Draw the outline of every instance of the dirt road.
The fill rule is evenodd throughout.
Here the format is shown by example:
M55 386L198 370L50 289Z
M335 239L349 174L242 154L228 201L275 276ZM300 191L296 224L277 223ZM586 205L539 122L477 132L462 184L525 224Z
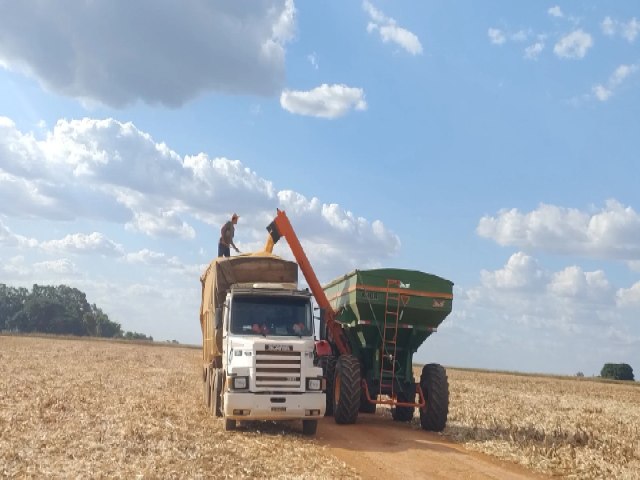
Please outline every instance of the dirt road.
M470 452L436 434L424 431L413 425L394 422L388 417L360 414L356 425L337 425L332 417L323 418L318 427L317 440L338 458L354 468L366 479L403 479L419 478L456 480L460 479L479 480L489 479L502 480L523 480L546 478L530 472L516 465L509 464L478 453Z

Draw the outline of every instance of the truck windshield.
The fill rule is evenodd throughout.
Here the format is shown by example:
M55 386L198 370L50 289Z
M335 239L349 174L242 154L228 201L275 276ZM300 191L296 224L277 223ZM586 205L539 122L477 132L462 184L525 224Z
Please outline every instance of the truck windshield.
M309 299L279 296L252 296L235 296L231 308L230 332L234 334L284 336L307 336L312 334L312 318Z

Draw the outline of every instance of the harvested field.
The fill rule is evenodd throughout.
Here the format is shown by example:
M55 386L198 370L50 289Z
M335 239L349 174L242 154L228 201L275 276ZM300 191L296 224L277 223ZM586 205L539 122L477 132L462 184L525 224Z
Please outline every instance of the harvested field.
M300 435L300 423L253 423L236 432L224 432L220 420L210 417L201 400L200 353L198 349L160 345L121 343L93 340L0 336L0 477L25 478L359 478L358 472L335 457L323 442ZM416 416L411 427L388 420L388 425L400 439L402 430L419 430L434 455L440 450L452 451L433 440L447 438L473 449L557 478L588 479L640 479L640 385L448 369L451 397L449 422L443 437L421 431ZM359 445L352 456L367 451L392 467L399 447L371 438L371 444ZM377 416L389 416L389 410L381 407ZM447 461L436 463L442 474ZM443 453L450 462L452 453ZM358 425L339 428L357 429ZM340 457L349 462L349 454ZM380 422L369 422L369 428Z
M448 369L450 388L450 413L445 435L468 448L523 465L532 470L561 478L582 479L640 479L640 383L606 382L577 378L549 377Z
M316 441L302 436L299 424L264 424L238 432L223 432L221 422L208 415L201 398L200 350L167 346L46 338L0 336L0 477L7 478L348 478L358 478L355 471L325 453Z

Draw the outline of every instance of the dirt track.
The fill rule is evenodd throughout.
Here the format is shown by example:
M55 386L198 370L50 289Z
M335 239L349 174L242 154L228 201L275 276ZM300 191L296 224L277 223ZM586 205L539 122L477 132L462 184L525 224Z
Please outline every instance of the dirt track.
M380 414L372 415L360 414L356 425L336 425L332 417L323 418L318 427L317 441L327 448L329 452L356 469L364 479L394 479L427 478L436 480L443 479L465 479L476 480L485 479L518 480L547 478L527 471L521 467L496 460L484 455L468 451L436 434L424 431L410 424L398 423Z

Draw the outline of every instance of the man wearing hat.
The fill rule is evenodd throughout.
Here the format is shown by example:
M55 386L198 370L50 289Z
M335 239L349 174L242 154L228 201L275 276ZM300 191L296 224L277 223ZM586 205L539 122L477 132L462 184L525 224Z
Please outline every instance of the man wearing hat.
M231 218L231 220L226 222L221 229L221 236L219 241L218 250L218 257L230 257L230 245L234 248L236 252L240 253L239 249L235 245L233 241L235 230L234 226L237 222L239 217L235 212Z

